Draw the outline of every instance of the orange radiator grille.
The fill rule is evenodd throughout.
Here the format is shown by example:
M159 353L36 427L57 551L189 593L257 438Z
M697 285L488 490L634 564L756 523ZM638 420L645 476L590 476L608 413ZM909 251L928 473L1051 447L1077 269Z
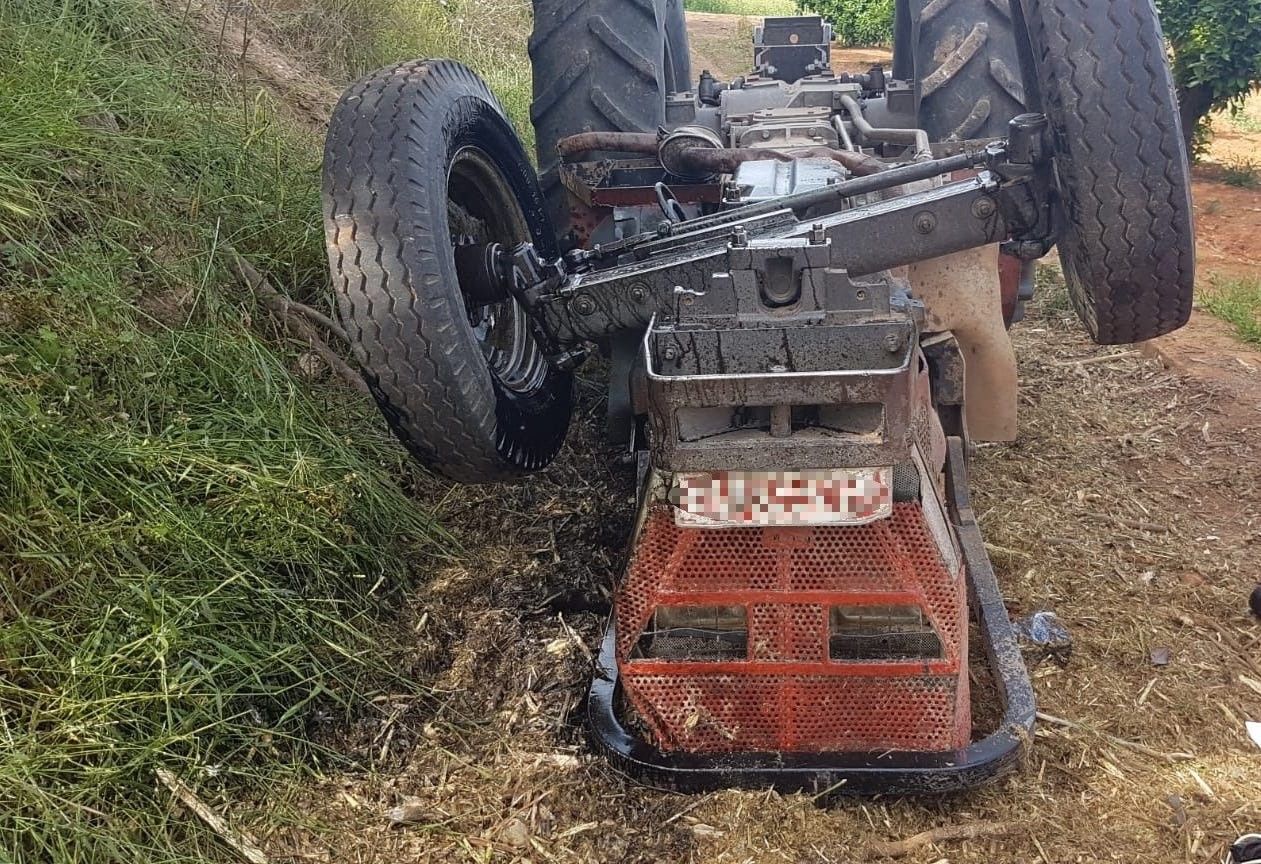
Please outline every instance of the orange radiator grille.
M899 503L891 518L863 526L706 529L677 528L669 505L652 506L638 539L633 559L615 599L618 661L623 689L632 710L662 750L690 752L784 751L788 752L945 751L967 745L970 733L965 581L962 573L947 570L918 504Z

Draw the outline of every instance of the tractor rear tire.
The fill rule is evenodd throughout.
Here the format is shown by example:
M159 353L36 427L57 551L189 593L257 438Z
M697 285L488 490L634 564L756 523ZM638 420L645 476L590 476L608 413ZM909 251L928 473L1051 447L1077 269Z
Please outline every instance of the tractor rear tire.
M1027 110L1027 98L1022 78L1012 0L900 0L895 8L894 77L920 81L920 124L934 141L1006 137L1008 121Z
M667 73L666 94L690 91L692 87L692 81L689 38L686 23L683 0L665 0L663 28L666 50L665 60Z
M1195 241L1188 162L1164 39L1152 0L1121 4L1098 0L1015 0L1023 10L1033 79L1049 122L1061 231L1058 246L1072 303L1094 340L1101 344L1123 344L1149 340L1185 325L1191 313L1195 273Z
M347 90L332 113L325 148L324 187L326 239L339 313L365 378L391 428L416 458L453 480L473 484L509 480L543 468L555 457L565 437L572 409L572 377L553 368L535 340L523 309L512 297L496 302L476 301L459 284L454 249L456 242L514 244L530 240L544 257L557 255L553 232L531 164L501 105L469 68L450 60L404 62L369 75Z
M534 125L540 180L552 220L559 230L565 231L571 220L569 200L558 173L560 158L556 146L559 139L585 131L653 132L665 122L665 97L673 88L687 89L690 66L681 0L534 0L534 31L529 42L535 92L530 114Z

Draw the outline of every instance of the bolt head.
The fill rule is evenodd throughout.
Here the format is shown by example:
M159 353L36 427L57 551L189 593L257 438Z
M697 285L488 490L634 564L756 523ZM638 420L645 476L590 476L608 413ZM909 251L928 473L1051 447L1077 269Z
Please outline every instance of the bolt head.
M936 217L932 212L924 211L917 214L914 218L914 227L917 232L921 234L931 234L935 229L937 222Z
M587 316L593 314L596 310L596 305L593 299L589 295L583 294L574 298L572 302L572 307L574 312L580 315Z
M980 197L974 201L971 209L974 216L979 219L985 219L991 217L994 213L996 209L996 205L992 199L988 197Z

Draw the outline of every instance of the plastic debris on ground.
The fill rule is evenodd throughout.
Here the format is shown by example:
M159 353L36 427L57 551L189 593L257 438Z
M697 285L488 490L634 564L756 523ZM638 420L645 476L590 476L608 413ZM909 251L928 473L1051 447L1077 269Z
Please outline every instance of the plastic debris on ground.
M1015 623L1020 644L1028 666L1032 669L1048 658L1061 667L1067 666L1072 654L1072 637L1053 611L1039 611Z

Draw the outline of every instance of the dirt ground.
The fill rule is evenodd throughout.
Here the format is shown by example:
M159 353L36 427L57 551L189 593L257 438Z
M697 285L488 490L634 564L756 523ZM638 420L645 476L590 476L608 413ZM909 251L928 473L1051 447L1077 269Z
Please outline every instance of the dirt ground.
M416 646L409 672L431 688L428 699L384 698L339 746L377 769L331 775L278 806L299 824L279 829L272 817L237 812L274 859L344 862L453 861L618 862L847 862L873 860L874 845L946 825L987 825L994 835L923 848L902 860L917 862L1217 862L1234 836L1261 827L1261 752L1245 737L1244 720L1261 720L1261 627L1247 615L1246 601L1261 564L1261 354L1239 345L1223 326L1199 314L1189 330L1143 349L1094 347L1075 322L1061 290L1048 287L1013 334L1020 357L1022 433L1016 444L981 446L972 468L975 502L1012 616L1053 609L1071 631L1076 648L1066 669L1044 664L1032 672L1044 721L1025 769L990 788L945 800L844 800L824 806L807 797L731 791L688 797L635 785L589 754L581 731L582 703L629 527L633 483L601 446L602 390L596 369L581 382L578 427L560 463L539 478L512 488L464 489L435 484L419 493L466 551L433 571L418 589L399 629ZM1254 272L1261 195L1203 180L1195 185L1205 271ZM736 53L714 37L711 16L697 16L697 52L715 64ZM1154 649L1169 649L1168 665L1153 663ZM408 824L391 826L391 810Z

